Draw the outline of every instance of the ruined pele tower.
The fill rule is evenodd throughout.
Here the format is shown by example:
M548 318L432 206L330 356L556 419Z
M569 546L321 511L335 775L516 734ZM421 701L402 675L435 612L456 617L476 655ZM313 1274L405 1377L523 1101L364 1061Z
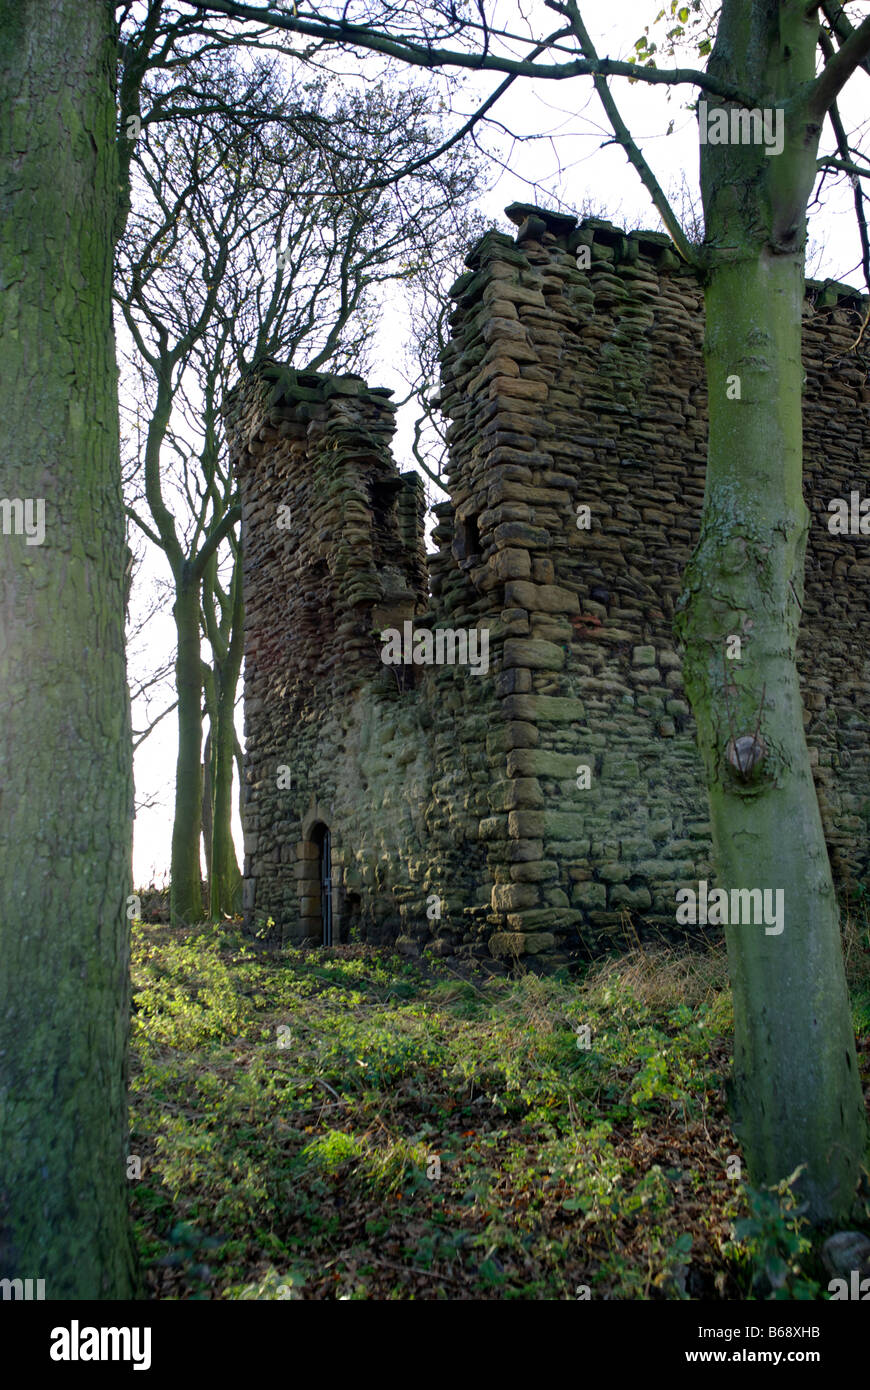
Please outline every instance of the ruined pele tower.
M245 909L249 920L294 941L397 940L402 950L567 960L635 929L675 933L675 891L711 874L706 801L672 625L682 574L696 539L704 483L706 420L701 287L660 234L622 232L609 224L514 206L517 238L489 232L474 249L453 292L453 337L444 357L440 406L449 418L448 502L436 507L435 554L424 553L422 481L397 469L389 451L394 412L388 396L357 378L298 373L264 362L231 393L226 408L231 451L242 494L246 623ZM865 307L846 287L810 285L805 308L805 496L812 515L800 656L808 733L834 872L847 883L866 872L870 784L870 538L828 532L828 502L866 488L870 417L865 352L852 350Z

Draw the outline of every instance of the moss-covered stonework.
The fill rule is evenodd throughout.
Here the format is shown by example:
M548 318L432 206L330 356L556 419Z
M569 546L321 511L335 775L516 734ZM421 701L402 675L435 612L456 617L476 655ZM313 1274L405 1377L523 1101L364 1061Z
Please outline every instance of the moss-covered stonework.
M322 939L319 836L331 831L334 938L398 939L405 949L562 959L578 949L589 954L632 926L674 934L676 888L712 877L706 800L672 627L683 571L696 539L704 483L706 418L701 289L662 236L515 206L516 238L490 232L474 249L454 289L453 335L444 357L440 405L449 420L448 502L436 507L435 554L423 553L423 487L416 473L399 474L389 452L394 410L386 392L368 389L360 378L299 374L268 361L236 388L226 403L230 448L242 490L246 613L246 913L296 941ZM827 503L863 488L870 422L866 349L854 350L864 302L845 287L809 285L805 313L805 494L812 516L800 657L808 734L835 875L848 884L867 872L870 686L865 668L870 647L870 537L829 534ZM386 667L377 634L411 619L415 628L489 629L489 670L481 675L464 666ZM580 247L589 247L589 269L577 267Z

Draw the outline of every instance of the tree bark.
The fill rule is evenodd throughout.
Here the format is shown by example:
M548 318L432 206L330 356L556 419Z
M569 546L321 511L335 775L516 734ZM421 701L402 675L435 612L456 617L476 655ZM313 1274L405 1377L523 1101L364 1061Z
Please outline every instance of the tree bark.
M137 1283L126 1206L126 1054L129 1012L129 927L126 902L131 891L132 756L124 648L124 525L120 474L116 368L110 299L117 184L113 95L115 51L111 6L98 0L3 0L0 4L0 279L0 451L4 496L45 501L45 535L41 545L16 534L0 535L0 788L0 1277L44 1278L47 1299L115 1299L131 1297Z
M216 920L223 914L233 915L241 909L241 877L231 831L233 774L234 770L234 724L235 686L221 695L215 741L214 801L210 902L212 917Z
M710 271L706 292L706 344L710 429L706 487L700 540L687 573L679 628L686 643L685 675L706 770L719 887L783 891L783 930L745 923L726 927L735 1020L732 1114L754 1184L776 1183L804 1164L798 1187L817 1222L846 1216L854 1198L866 1133L834 889L809 760L795 657L801 606L809 515L802 496L801 339L807 200L813 184L819 128L793 107L782 153L768 156L758 145L701 145L702 177ZM710 70L754 83L769 106L813 77L814 33L797 5L776 5L778 25L764 24L771 6L725 2Z
M212 870L213 803L214 800L213 751L211 729L205 738L202 765L202 842L205 861L207 882L211 884Z
M232 836L232 794L236 739L234 723L236 696L242 661L244 612L242 589L242 560L240 546L236 549L230 595L230 636L225 651L214 653L216 703L213 810L212 870L210 882L210 900L212 917L216 921L223 913L234 915L241 910L242 881Z
M171 857L171 920L173 925L197 922L203 919L202 883L200 849L202 802L202 778L201 759L202 733L199 604L199 580L182 575L179 579L173 612L177 630L176 685L178 700L178 749L176 769L175 803Z

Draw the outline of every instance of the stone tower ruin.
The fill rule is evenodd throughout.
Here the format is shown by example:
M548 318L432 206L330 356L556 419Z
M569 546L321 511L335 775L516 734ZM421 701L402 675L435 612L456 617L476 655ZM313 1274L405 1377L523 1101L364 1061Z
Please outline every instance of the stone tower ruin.
M396 941L408 953L540 958L553 965L596 952L631 933L676 935L674 895L684 885L712 876L706 796L672 628L684 568L697 538L707 456L702 294L695 272L678 261L667 237L515 205L516 237L491 231L473 248L457 285L439 401L449 423L448 501L435 506L434 554L424 551L424 489L417 473L398 471L390 450L394 411L388 395L357 378L305 373L264 361L227 397L227 429L242 498L246 626L245 910L248 920L291 941ZM848 885L866 874L870 783L870 536L830 534L828 503L867 489L870 412L866 348L854 346L867 306L846 286L809 284L805 306L805 496L812 515L799 657L811 754L835 876ZM386 665L387 634L402 660Z

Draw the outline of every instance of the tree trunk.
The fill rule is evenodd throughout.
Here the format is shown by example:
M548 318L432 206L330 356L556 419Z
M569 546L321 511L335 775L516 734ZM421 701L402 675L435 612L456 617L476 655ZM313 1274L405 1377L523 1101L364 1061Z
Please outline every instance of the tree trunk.
M234 723L235 685L221 692L215 743L214 807L211 892L211 910L213 918L218 919L222 913L234 916L241 908L241 875L237 861L231 828L235 730Z
M241 910L241 877L232 836L232 793L236 746L234 717L237 691L243 655L244 608L241 577L242 569L241 546L235 545L228 603L221 600L222 619L219 627L212 625L211 637L214 665L206 680L206 686L214 743L213 829L212 834L212 870L210 880L210 907L213 920L219 920L222 914L234 915ZM210 582L208 603L214 604L214 587Z
M202 765L202 843L205 862L207 883L211 885L212 871L213 802L214 798L214 788L213 765L214 760L211 729L209 729L205 740Z
M124 527L120 475L116 369L111 314L112 232L117 196L113 90L115 54L111 6L92 0L3 0L0 4L0 205L2 212L0 331L0 450L4 497L44 502L44 537L0 536L0 787L0 1277L44 1278L47 1299L121 1299L135 1290L133 1249L126 1208L126 1052L129 1011L129 928L126 903L131 890L132 755L124 650Z
M199 604L199 586L196 580L186 580L183 575L179 580L173 612L177 631L176 686L178 701L178 745L171 869L171 925L197 922L204 918L200 854L202 778L201 763L202 733Z
M242 555L240 545L236 548L230 594L231 608L230 639L223 659L215 662L216 671L217 711L214 802L212 910L216 917L223 912L233 916L241 911L242 880L232 836L232 794L236 744L235 721L235 703L243 656L244 607L242 584Z
M865 1138L865 1124L832 878L809 760L795 658L809 517L802 495L801 338L807 201L814 182L818 127L797 109L790 115L782 153L773 156L757 145L701 145L702 175L710 272L706 293L706 346L710 428L706 490L699 545L688 568L679 627L686 643L685 675L706 768L718 885L726 890L782 890L783 923L729 925L726 931L735 1013L733 1119L755 1185L775 1183L805 1164L799 1188L815 1221L845 1216L854 1198ZM710 71L742 80L774 102L812 79L816 27L796 5L781 5L771 25L768 7L725 2Z
M806 743L795 657L809 516L801 493L800 332L803 280L802 257L759 256L757 261L714 270L707 293L710 448L701 540L689 572L686 680L705 758L719 886L730 889L781 889L784 909L780 933L761 924L729 925L726 932L735 1012L733 1116L754 1183L774 1183L806 1163L804 1190L818 1216L842 1214L855 1190L863 1142L863 1110L840 941L838 912ZM739 375L742 400L728 400L726 379ZM726 656L729 635L741 638L740 659Z

